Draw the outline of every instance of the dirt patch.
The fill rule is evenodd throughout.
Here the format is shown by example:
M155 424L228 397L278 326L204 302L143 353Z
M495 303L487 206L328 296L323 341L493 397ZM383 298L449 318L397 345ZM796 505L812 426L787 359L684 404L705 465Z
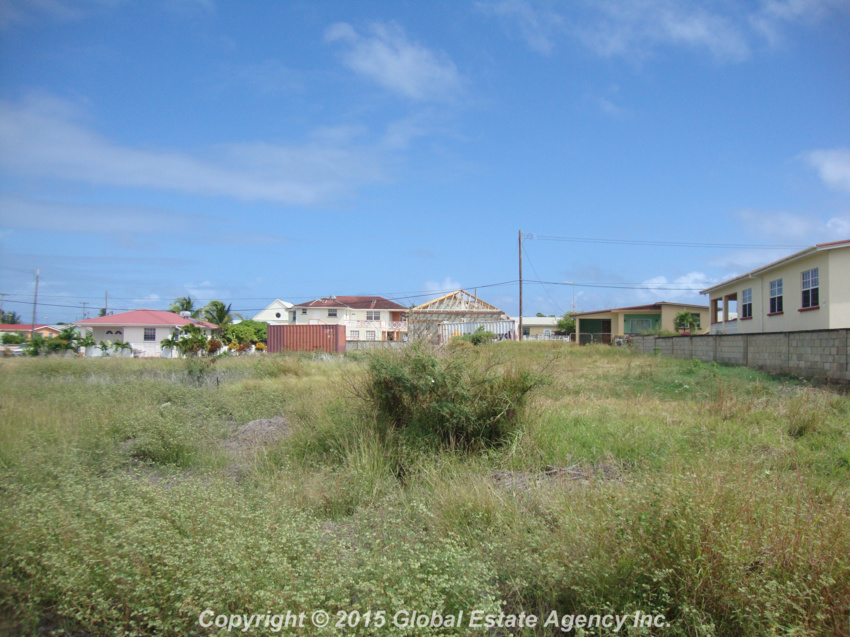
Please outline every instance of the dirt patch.
M593 466L581 465L574 465L567 467L556 467L550 466L541 472L512 471L502 470L492 473L490 477L497 487L507 492L519 493L537 487L573 484L586 484L593 480L618 480L622 477L619 467L610 463L599 463Z
M270 444L288 435L291 430L285 417L280 416L272 419L262 419L249 422L235 430L233 434L225 443L225 447L231 454L240 454L255 450L262 446Z

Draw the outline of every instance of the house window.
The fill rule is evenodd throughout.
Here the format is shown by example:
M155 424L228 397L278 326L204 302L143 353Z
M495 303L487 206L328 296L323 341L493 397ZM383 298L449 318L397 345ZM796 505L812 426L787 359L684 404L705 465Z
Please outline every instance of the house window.
M156 328L144 328L144 342L154 342L156 339Z
M360 334L359 330L351 330L350 333L350 340L360 340Z
M328 317L337 317L337 309L333 308L335 309L328 309Z
M783 313L783 283L782 279L778 279L778 280L770 282L770 291L769 314Z
M376 332L374 331L366 331L366 340L369 341L375 341L376 339Z
M816 268L802 273L802 309L819 307L819 275L818 268Z
M366 320L369 321L379 321L380 319L380 312L378 311L367 311L366 314Z
M551 329L544 329L543 334L545 338L549 338L551 335Z
M275 317L279 319L281 316L280 312L276 312L278 313L275 313Z
M307 314L307 308L302 308L301 311L302 316Z
M701 315L698 313L691 313L691 316L694 321L694 325L696 329L700 329L701 327Z
M107 329L106 334L109 335L113 334L112 330L108 330Z
M654 322L652 318L638 319L633 318L631 321L631 330L630 330L632 334L640 334L644 332L648 332L652 331L654 326Z
M530 328L526 327L523 327L522 333L523 331L523 337L527 337L530 336Z
M752 289L747 289L742 291L742 305L741 310L742 314L741 318L745 319L748 318L752 318Z

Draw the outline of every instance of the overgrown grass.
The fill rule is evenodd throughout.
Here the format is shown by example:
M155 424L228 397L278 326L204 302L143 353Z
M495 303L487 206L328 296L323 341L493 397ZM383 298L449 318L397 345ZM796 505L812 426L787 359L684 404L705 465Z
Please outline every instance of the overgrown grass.
M548 381L530 394L498 445L427 445L351 393L368 385L370 366L395 365L399 359L359 356L354 360L272 356L220 359L212 370L219 383L191 379L182 360L0 359L0 633L76 635L226 634L224 629L200 627L197 616L208 607L219 614L329 611L418 611L589 614L663 614L669 626L652 630L658 635L849 635L850 627L850 400L841 390L739 368L637 355L620 348L505 342L443 354L428 352L422 370L447 375L460 391L437 395L448 411L426 411L419 396L396 421L446 426L466 401L498 399L499 371L480 396L469 392L471 370L545 368ZM282 417L287 421L286 436L233 453L234 431L252 419ZM327 628L314 634L485 634L481 630L479 629ZM517 634L556 635L558 629L537 627ZM619 635L648 634L627 625Z

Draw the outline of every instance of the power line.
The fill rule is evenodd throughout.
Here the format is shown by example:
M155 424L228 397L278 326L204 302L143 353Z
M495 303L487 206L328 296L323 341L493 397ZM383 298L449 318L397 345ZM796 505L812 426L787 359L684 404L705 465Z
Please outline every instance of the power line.
M561 315L565 313L563 310L550 293L548 289L544 286L544 290L549 298L558 310ZM535 267L528 254L527 250L523 246L523 251L536 276L540 277L539 273L537 272Z
M628 245L638 245L660 247L716 248L731 249L802 249L808 246L798 245L729 244L694 242L677 242L657 240L604 239L600 238L571 237L552 235L544 235L533 233L526 233L526 237L533 240L607 244Z
M700 291L705 288L695 287L664 287L660 286L643 284L639 285L609 284L586 284L570 282L557 282L536 280L536 281L526 279L525 283L534 283L544 285L554 285L573 286L591 288L620 289L641 290L658 290L681 291Z

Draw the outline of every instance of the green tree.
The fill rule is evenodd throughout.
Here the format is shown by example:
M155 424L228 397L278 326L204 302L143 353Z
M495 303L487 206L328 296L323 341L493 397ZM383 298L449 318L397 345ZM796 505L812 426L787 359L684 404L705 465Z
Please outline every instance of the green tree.
M556 332L561 335L568 335L576 332L576 324L575 319L570 316L569 313L565 313L558 321L556 325Z
M179 314L181 312L188 312L192 318L199 318L201 314L202 309L195 309L194 302L190 295L185 297L179 297L174 300L169 309L169 311Z
M231 311L231 304L225 305L221 300L211 300L208 305L203 308L203 319L220 327L221 328L233 324L235 318L242 319L241 315Z
M235 343L242 345L259 343L267 341L267 331L268 323L250 320L244 320L239 323L228 325L223 328L221 338L226 344Z
M13 325L21 324L21 318L16 312L12 311L13 312L4 312L0 314L0 324L6 324L10 325L15 324Z
M24 343L26 339L24 335L20 333L7 332L2 335L0 341L3 344L20 344Z
M188 356L202 355L206 353L207 349L207 339L200 327L192 324L181 327L180 332L174 332L170 338L161 341L160 345L165 348L176 349L181 355Z

